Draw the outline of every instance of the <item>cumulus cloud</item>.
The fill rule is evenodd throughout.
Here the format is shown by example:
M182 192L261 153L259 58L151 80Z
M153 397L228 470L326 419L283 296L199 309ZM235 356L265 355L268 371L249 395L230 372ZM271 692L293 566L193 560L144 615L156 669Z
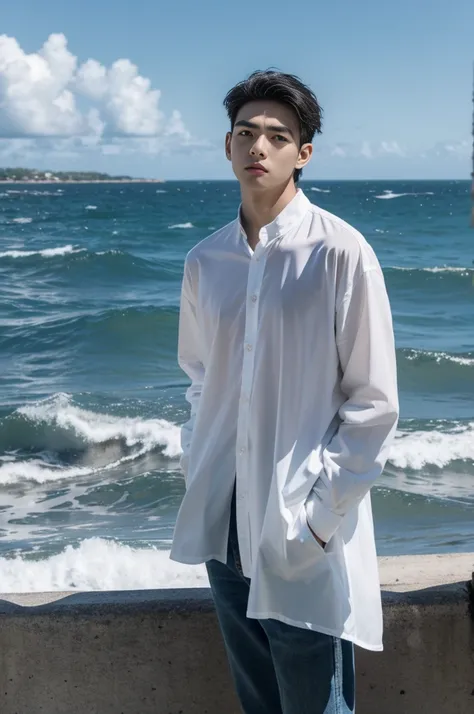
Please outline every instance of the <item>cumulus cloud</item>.
M429 147L425 147L423 151L419 155L420 158L425 159L442 159L448 161L458 161L464 163L468 163L472 155L473 146L471 139L465 139L463 140L448 140L440 141Z
M472 144L467 140L462 141L452 142L448 142L437 146L437 150L438 149L449 154L461 157L470 157L472 150Z
M397 141L393 140L388 140L377 142L372 142L365 139L362 144L358 144L346 142L337 144L330 149L330 155L336 157L343 159L354 159L362 157L371 160L386 155L392 155L402 157L406 155L404 149L401 148Z
M14 38L2 35L0 39L0 134L5 137L23 136L70 135L85 131L85 122L76 106L75 96L69 88L76 69L76 59L67 51L65 38L61 35L52 35L37 54L26 55Z
M112 133L133 136L152 136L158 134L162 127L163 115L158 108L161 91L151 88L151 81L139 75L137 67L127 59L119 59L108 69L95 60L89 60L79 67L74 79L76 91L91 100L99 104L106 121L104 125L104 130L108 125Z
M400 156L404 156L406 152L404 152L396 141L382 141L380 144L380 153L385 154L392 154Z
M153 153L170 146L197 145L186 127L179 111L175 110L168 120L159 108L160 90L152 88L150 80L140 75L137 67L128 59L118 59L109 68L92 58L81 64L69 50L66 37L62 34L52 34L37 53L26 54L14 37L0 35L0 138L13 140L51 137L69 139L77 146L104 149L104 153L118 153L123 149L124 141L139 138L143 141L134 147Z

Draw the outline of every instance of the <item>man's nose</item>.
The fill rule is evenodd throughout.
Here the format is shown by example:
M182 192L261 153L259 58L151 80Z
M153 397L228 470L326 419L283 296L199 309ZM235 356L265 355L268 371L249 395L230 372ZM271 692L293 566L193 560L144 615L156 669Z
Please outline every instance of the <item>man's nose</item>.
M265 157L266 155L266 150L264 144L264 137L259 137L259 139L255 142L251 148L250 153L253 156Z

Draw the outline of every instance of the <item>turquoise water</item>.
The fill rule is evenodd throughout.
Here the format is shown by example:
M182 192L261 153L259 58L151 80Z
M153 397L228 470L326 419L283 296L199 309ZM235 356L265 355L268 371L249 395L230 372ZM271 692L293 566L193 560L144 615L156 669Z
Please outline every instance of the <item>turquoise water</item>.
M179 425L188 415L184 394L188 382L176 363L179 289L185 253L198 241L235 217L240 197L237 182L202 182L131 185L0 185L0 573L6 589L31 589L38 581L52 588L79 583L84 587L135 587L138 570L149 573L143 587L159 586L171 578L166 554L184 485L178 471ZM474 230L469 228L469 182L302 182L302 188L313 202L353 223L374 246L384 270L393 311L397 346L401 409L399 432L386 470L373 494L379 554L471 550L474 497Z

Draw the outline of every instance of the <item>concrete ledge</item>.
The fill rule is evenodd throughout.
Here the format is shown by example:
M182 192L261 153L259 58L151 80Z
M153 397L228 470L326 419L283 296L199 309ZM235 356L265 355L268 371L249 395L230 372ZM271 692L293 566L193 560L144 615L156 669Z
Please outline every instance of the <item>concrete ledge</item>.
M0 595L0 711L4 714L214 714L238 714L239 710L234 694L209 589L187 589L176 590L18 594ZM382 654L357 650L358 711L362 714L468 714L474 712L474 624L468 611L469 599L466 584L474 567L474 553L442 556L420 556L380 559L385 621L385 650Z

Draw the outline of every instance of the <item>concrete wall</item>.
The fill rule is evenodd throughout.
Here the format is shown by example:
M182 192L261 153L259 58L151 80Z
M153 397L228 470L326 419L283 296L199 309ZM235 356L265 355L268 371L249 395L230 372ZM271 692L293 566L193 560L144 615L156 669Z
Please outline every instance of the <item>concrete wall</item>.
M100 593L62 593L0 596L0 713L5 714L233 714L239 713L208 589L183 589ZM361 714L470 714L474 713L474 624L469 614L466 584L474 567L474 554L380 559L385 615L385 652L376 654L357 649L358 694L357 711Z

